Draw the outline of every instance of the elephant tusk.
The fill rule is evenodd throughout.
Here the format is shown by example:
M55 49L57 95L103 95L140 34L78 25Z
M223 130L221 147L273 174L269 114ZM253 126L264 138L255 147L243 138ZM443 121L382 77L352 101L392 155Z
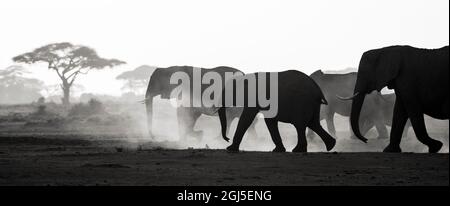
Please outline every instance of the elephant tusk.
M137 101L137 102L142 104L146 103L149 99L150 98L144 98L146 99L142 100Z
M336 94L336 97L339 99L344 100L348 101L346 100L351 100L359 94L359 92L355 93L353 96L347 97L342 97Z

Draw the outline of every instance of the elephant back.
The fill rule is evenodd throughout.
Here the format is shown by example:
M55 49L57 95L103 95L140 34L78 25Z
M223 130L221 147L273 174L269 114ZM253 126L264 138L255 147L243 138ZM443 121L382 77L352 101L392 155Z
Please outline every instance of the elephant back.
M299 95L315 99L319 101L323 104L327 104L326 99L321 89L317 83L309 76L300 71L294 70L286 70L288 71L279 72L278 76L279 80L279 92L291 91L292 95Z

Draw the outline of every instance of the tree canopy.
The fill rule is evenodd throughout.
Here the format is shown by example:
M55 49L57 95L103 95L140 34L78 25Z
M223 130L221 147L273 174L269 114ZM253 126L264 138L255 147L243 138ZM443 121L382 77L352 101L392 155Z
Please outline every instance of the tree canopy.
M63 103L68 104L69 102L70 88L79 74L87 74L88 71L92 69L102 69L106 67L113 67L118 65L125 64L125 62L117 59L106 59L99 56L94 49L80 45L74 45L67 42L57 43L45 45L30 52L19 55L13 58L13 61L21 63L31 64L38 63L46 63L48 68L55 71L62 82L61 87L63 89L64 95Z
M127 90L127 89L133 92L138 92L138 93L142 92L142 88L146 86L151 75L154 71L157 68L146 65L142 65L133 70L124 72L117 76L116 79L121 80L125 80L126 82L124 86L122 88L123 90Z
M156 68L147 65L143 65L138 67L133 70L124 72L117 76L116 79L121 80L148 80L151 75Z
M40 93L44 87L44 83L37 79L25 77L22 75L29 73L25 68L20 66L15 65L9 67L5 69L0 70L0 103L5 104L14 104L29 103L37 100L41 95Z

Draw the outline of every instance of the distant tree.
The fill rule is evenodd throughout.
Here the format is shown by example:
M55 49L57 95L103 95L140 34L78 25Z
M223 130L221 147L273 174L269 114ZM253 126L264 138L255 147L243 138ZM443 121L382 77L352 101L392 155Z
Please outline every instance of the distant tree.
M44 97L40 97L37 101L38 104L45 104L45 98Z
M40 92L44 87L44 83L38 79L23 77L24 74L28 73L24 67L15 65L9 67L5 69L0 69L0 103L9 104L25 103L29 103L36 100L41 96Z
M94 99L98 100L102 102L113 102L117 101L118 97L110 95L102 94L84 93L82 93L79 98L79 101L83 103L85 103L92 99Z
M149 66L145 65L142 65L131 71L128 71L124 72L116 77L116 79L120 80L124 80L125 82L124 87L123 85L122 90L127 90L136 93L140 93L141 89L146 87L148 83L149 78L153 72L156 68L154 67Z
M102 69L106 67L112 67L123 64L126 62L115 59L107 59L99 57L94 49L80 45L74 45L70 43L64 42L62 43L56 43L47 45L36 49L30 52L14 57L13 61L21 63L31 64L38 63L46 63L48 68L55 71L62 82L60 86L63 91L62 103L65 105L70 105L70 89L79 74L87 74L88 71L92 69Z

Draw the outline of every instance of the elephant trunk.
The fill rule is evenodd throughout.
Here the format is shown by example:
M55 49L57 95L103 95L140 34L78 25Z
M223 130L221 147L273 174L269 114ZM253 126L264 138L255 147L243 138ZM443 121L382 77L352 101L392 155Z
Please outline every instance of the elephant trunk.
M359 93L353 98L352 105L350 120L351 126L354 133L357 138L366 143L367 143L367 139L361 134L359 126L359 120L360 114L365 97L365 94L363 93Z
M228 139L226 132L227 130L227 124L226 109L225 107L221 107L218 111L220 120L221 127L221 131L223 139L228 142L229 141L229 137Z
M153 110L153 96L147 96L145 100L146 109L147 117L147 125L148 133L151 138L153 138L152 128Z

